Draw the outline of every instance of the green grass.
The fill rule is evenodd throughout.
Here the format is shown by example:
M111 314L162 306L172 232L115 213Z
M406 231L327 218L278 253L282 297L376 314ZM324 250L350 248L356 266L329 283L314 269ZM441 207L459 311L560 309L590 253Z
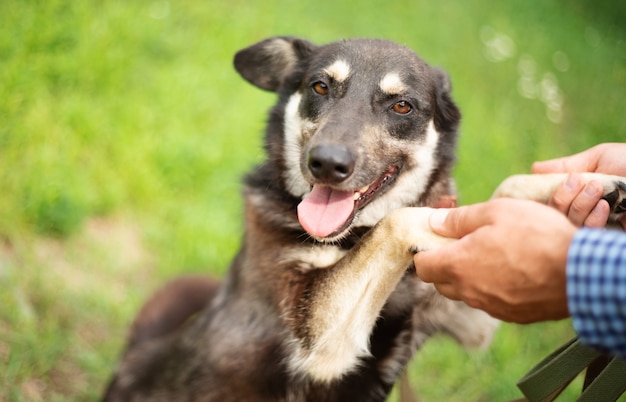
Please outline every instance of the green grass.
M96 400L115 364L132 315L151 291L168 278L186 272L224 273L239 244L242 230L240 177L263 157L261 141L266 112L275 98L243 82L232 69L232 55L239 49L270 35L300 35L319 43L356 36L389 38L413 48L428 61L450 72L456 99L463 112L456 176L462 203L484 201L500 180L513 173L529 172L531 161L573 153L603 141L625 141L624 92L626 85L626 5L616 1L510 1L386 2L377 0L359 5L328 0L310 1L120 1L5 0L0 3L0 401L35 401ZM542 357L573 335L568 321L528 326L504 325L488 351L466 352L445 338L431 340L414 361L410 375L423 401L456 400L501 401L520 396L513 383ZM521 96L518 86L523 70L531 91L539 81L556 82L561 106L549 119L545 101ZM573 399L574 389L564 399Z

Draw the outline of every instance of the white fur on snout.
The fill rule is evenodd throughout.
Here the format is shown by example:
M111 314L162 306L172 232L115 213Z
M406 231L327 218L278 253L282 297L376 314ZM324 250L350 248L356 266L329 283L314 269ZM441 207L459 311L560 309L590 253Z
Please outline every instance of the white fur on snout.
M398 73L387 73L382 79L379 84L379 86L383 93L391 95L401 94L407 91L407 87L402 81Z
M310 191L310 184L303 178L300 167L300 161L302 149L303 132L308 129L312 130L313 123L302 119L298 111L301 100L301 93L295 93L290 98L285 108L284 121L284 155L286 168L284 174L286 188L289 193L296 197L301 197Z
M339 82L344 82L350 76L351 69L348 63L342 60L336 60L334 63L324 69L327 74L335 80Z
M425 190L435 165L435 157L440 135L435 128L433 120L428 126L425 138L410 145L409 152L409 157L405 166L391 187L386 193L379 196L361 210L353 222L353 226L372 226L393 210L413 204Z

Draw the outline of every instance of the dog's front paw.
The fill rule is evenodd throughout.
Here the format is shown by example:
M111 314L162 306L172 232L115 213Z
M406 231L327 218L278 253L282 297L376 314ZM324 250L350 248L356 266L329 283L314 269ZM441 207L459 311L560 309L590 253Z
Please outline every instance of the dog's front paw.
M611 214L622 214L626 213L626 178L623 178L623 180L618 180L613 183L614 187L613 191L607 192L610 188L607 191L607 187L605 184L605 193L602 198L608 202L611 208Z
M435 209L424 207L414 207L412 208L401 208L394 211L385 218L385 223L389 228L389 232L398 243L403 245L404 251L414 254L418 252L441 247L455 240L438 235L431 230L429 222L430 216Z
M567 179L567 173L559 173L555 174L542 174L520 175L512 176L503 181L493 194L492 198L505 197L536 200L540 202L547 203L552 194L556 191L557 187ZM608 175L597 173L581 173L581 176L586 183L593 181L599 182L603 187L603 198L609 203L611 210L610 221L618 221L626 216L626 177Z

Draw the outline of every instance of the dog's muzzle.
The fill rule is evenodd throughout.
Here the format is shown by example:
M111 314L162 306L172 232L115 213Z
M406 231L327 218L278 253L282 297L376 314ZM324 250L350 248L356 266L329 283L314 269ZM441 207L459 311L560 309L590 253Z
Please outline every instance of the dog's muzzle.
M308 155L307 167L313 176L322 183L329 184L338 184L350 177L353 173L356 161L355 157L348 147L334 144L317 145L311 149Z

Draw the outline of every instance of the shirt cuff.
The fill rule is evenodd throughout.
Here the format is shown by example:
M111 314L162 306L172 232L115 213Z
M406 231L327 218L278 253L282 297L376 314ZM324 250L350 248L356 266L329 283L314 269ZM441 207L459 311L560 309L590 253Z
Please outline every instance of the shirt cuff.
M626 357L626 234L619 231L583 228L575 234L568 251L567 270L567 290L568 306L574 327L582 343L611 354Z

